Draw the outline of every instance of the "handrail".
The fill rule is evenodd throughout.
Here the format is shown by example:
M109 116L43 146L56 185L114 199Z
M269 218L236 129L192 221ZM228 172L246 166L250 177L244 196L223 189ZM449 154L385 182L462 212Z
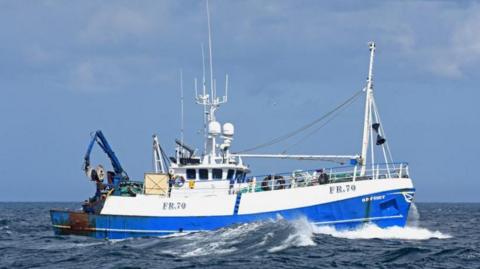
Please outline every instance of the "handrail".
M321 173L316 170L295 170L291 172L247 177L245 182L240 182L230 183L228 187L202 187L198 186L194 189L196 192L203 191L210 193L220 190L226 190L230 194L250 192L256 192L271 191L294 188L300 188L317 185L326 185L338 183L368 180L380 180L394 178L409 178L408 164L405 162L397 163L399 166L393 168L391 163L381 163L375 164L374 169L367 169L364 176L360 176L360 171L357 166L342 166L341 169L329 168L324 169ZM174 193L182 194L191 193L192 189L186 189L182 188L178 189L173 188Z
M279 176L292 174L292 173L297 171L300 172L316 172L321 169L325 171L341 170L343 172L349 168L353 169L351 171L355 170L356 165L349 165L347 166L340 166L323 168L304 170L298 169L300 170L296 170L289 172L285 172L268 174L264 174L246 177L246 179L250 179L254 177L259 178L261 178L274 175L279 175ZM408 162L394 162L390 163L375 163L375 165L384 166L389 165L393 165L394 167L392 168L397 169L396 165L401 165L405 168L408 167ZM367 169L366 171L371 171L373 170L371 169ZM376 169L372 169L374 170L378 170Z
M296 170L289 172L246 177L244 181L240 182L224 180L229 184L224 186L196 186L192 188L178 187L172 186L172 191L171 195L177 195L197 193L201 192L207 194L217 193L217 191L225 191L231 194L250 192L256 192L271 191L294 188L300 188L318 185L326 185L347 182L353 182L367 180L379 180L397 178L408 178L409 174L408 163L404 162L394 163L399 166L393 166L393 163L378 163L374 165L375 169L369 169L365 170L365 175L360 176L360 169L356 166L345 166L326 168L319 169L301 170ZM127 181L122 183L128 185L143 185L142 182ZM106 190L116 188L115 184L105 184Z

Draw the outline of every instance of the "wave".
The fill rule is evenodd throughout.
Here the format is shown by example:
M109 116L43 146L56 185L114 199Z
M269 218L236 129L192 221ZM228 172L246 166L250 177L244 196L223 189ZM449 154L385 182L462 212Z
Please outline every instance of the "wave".
M239 250L245 255L256 255L266 251L269 252L278 252L293 247L303 247L316 245L314 241L314 231L309 222L305 219L301 219L294 221L288 221L281 219L271 220L242 224L213 231L182 234L177 234L155 238L155 240L144 244L150 248L155 247L162 249L162 254L184 257L194 257L210 255L226 255L238 253Z
M234 255L240 251L245 255L253 256L266 252L273 253L293 248L308 247L316 246L323 235L331 236L336 238L355 239L409 240L448 239L450 235L420 227L397 227L381 228L373 224L366 224L356 229L350 230L338 230L330 226L317 226L303 217L292 221L280 219L241 224L212 231L189 233L181 233L149 239L129 239L136 241L135 244L124 242L136 249L158 249L164 254L179 257L193 257L213 255Z
M315 246L316 244L313 239L314 235L314 230L312 224L308 222L307 218L301 218L290 222L292 228L292 233L288 235L288 237L284 240L277 246L272 247L267 251L271 252L275 252L280 251L286 249L290 247L298 247Z
M65 242L57 242L53 245L47 247L43 246L36 246L43 249L52 250L79 248L80 249L89 249L93 248L116 249L128 248L136 252L142 252L146 250L155 250L160 254L169 256L186 258L191 257L207 257L212 255L225 256L242 254L243 256L254 257L261 256L267 253L273 253L300 248L313 248L318 245L328 244L333 238L341 238L354 240L363 239L402 240L423 240L452 238L448 234L419 227L397 227L381 228L373 224L366 224L353 230L337 230L331 226L317 226L303 217L290 221L280 218L250 223L246 223L210 231L187 233L177 233L169 235L151 238L132 238L116 240L99 241L85 240L75 237L70 238ZM55 240L51 238L44 238L49 241Z
M331 226L316 227L314 233L330 235L334 237L350 239L385 239L408 240L417 240L440 239L446 239L451 238L451 235L443 233L439 231L432 231L426 228L408 226L402 227L395 226L386 228L381 228L373 224L366 224L364 225L352 230L337 230Z
M263 225L263 222L256 222L258 223L244 224L208 232L202 232L183 234L176 234L165 237L157 238L160 240L166 240L175 242L176 247L168 250L162 251L163 253L177 256L186 257L228 254L236 251L240 245L249 240L249 235L254 234Z

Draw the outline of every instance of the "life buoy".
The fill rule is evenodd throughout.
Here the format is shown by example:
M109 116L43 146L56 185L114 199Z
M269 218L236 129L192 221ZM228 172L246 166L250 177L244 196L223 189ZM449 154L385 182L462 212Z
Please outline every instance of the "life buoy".
M175 176L174 179L174 186L179 188L183 186L185 183L185 178L182 176Z

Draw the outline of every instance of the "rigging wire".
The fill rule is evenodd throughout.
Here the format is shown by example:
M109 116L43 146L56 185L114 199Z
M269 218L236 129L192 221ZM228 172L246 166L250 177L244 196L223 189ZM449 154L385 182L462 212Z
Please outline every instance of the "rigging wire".
M380 125L380 129L384 137L387 138L387 134L386 136L383 126L383 122L381 120L376 103L374 98L372 98L372 102L374 109L374 110L376 117L381 124ZM386 162L390 162L394 165L393 166L395 170L395 166L394 162L389 145L388 140L387 140L385 144L386 151L388 154L390 158L390 161L388 161L385 157L386 161L385 159Z
M333 120L349 107L349 105L356 101L359 96L358 94L354 99L351 99L349 103L344 106L340 109L335 112L326 122L322 124L318 127L309 133L308 133L300 139L295 143L285 148L282 152L282 154L286 154L288 150L289 150L296 146L307 139L313 135Z
M271 140L247 149L235 153L244 153L248 152L273 145L286 140L312 127L316 124L322 121L344 107L349 104L361 94L365 91L362 89L349 98L345 101L333 109L322 116L307 124L293 131L281 136L275 138Z

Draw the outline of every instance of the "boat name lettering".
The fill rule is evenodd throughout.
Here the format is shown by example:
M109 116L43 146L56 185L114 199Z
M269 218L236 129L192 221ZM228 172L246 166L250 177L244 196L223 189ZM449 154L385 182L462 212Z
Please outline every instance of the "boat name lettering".
M356 190L356 186L353 184L348 184L346 185L330 186L330 194L342 193L349 192L353 192Z
M368 202L376 200L383 200L385 197L385 195L381 195L377 196L373 196L367 197L362 198L362 202Z
M184 202L164 202L163 205L163 210L177 210L186 209L186 203Z

